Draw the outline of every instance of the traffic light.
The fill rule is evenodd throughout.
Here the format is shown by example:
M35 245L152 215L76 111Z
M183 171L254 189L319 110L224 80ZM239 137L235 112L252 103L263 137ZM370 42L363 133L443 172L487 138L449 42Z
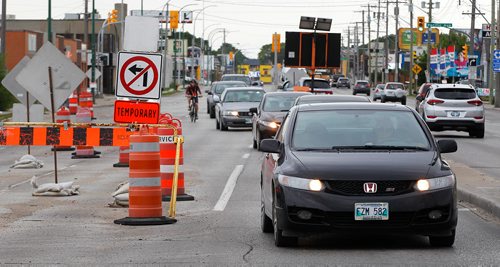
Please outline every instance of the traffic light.
M468 57L468 47L469 49L468 45L463 45L462 48L463 49L462 52L465 60L466 59L467 61Z
M179 18L179 11L170 11L170 28L172 29L176 29L178 28Z
M414 50L412 56L414 61L415 60L418 58L416 50L415 52Z
M275 50L279 53L281 49L279 48L281 48L280 41L280 34L273 34L271 50L271 52L275 52Z
M108 14L109 18L108 19L108 23L116 23L118 20L118 15L119 11L115 9L114 9L109 13Z
M417 27L418 31L423 32L425 28L425 17L421 16L420 15L417 19Z
M234 57L234 55L232 51L230 52L229 53L229 57L230 61L232 61Z

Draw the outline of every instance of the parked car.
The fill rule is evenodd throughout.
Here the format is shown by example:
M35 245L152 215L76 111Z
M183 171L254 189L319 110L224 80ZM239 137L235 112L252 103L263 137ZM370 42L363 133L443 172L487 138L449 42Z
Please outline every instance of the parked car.
M359 93L367 94L369 97L371 89L370 88L370 84L368 81L364 80L357 80L354 85L353 90L353 95L355 95Z
M205 91L208 95L207 98L207 113L211 114L210 115L210 118L215 118L215 106L216 102L214 100L214 96L218 96L219 100L221 95L226 88L235 87L245 87L248 85L244 82L240 81L221 81L217 82L213 82L210 89Z
M371 102L369 98L365 96L361 96L341 95L305 95L297 98L294 104L295 105L307 104L324 103L330 103L351 102Z
M397 102L401 102L402 105L406 105L406 96L407 92L406 91L403 83L393 82L390 82L386 83L384 88L381 92L381 102L384 103L388 101Z
M337 87L337 83L339 78L343 78L346 77L342 74L332 74L331 77L331 87Z
M425 98L426 95L430 88L432 84L433 83L423 83L420 87L417 93L415 109L416 110L418 111L418 108L421 103L418 96L421 96L421 98Z
M252 127L253 147L258 149L261 139L273 137L281 124L283 118L289 110L294 104L296 99L301 96L310 95L310 93L304 92L269 92L264 95L258 107L249 109L253 115L252 122Z
M252 127L252 115L249 109L252 108L257 107L261 101L263 96L265 93L264 89L259 87L241 87L237 88L228 88L221 94L220 103L217 96L213 97L217 103L215 108L216 118L216 129L220 129L222 132L228 130L228 127Z
M221 81L242 81L246 83L248 87L249 86L252 86L252 82L250 77L248 75L242 74L225 74L221 76Z
M276 246L295 245L299 236L329 232L350 233L364 233L367 239L376 233L404 233L428 236L431 246L453 246L457 219L456 178L448 164L441 157L442 153L456 152L458 146L454 140L435 140L424 122L412 108L399 105L360 103L336 103L332 104L300 105L292 108L274 138L261 140L260 150L267 153L261 165L261 227L263 232L273 232Z
M329 83L327 80L319 78L315 78L314 80L314 84L312 84L312 79L307 77L304 77L299 80L299 86L302 87L308 87L310 88L310 92L314 93L331 94L333 93L333 89L331 88Z
M472 85L450 84L433 84L425 97L417 96L422 103L419 107L419 112L431 130L436 131L454 130L461 131L467 131L471 137L483 138L485 129L485 113L483 103Z
M346 88L350 89L351 85L350 84L350 80L347 78L339 78L337 81L337 88Z
M386 84L377 84L375 88L374 87L373 97L373 101L378 101L376 100L381 99L381 91L384 89L385 85Z

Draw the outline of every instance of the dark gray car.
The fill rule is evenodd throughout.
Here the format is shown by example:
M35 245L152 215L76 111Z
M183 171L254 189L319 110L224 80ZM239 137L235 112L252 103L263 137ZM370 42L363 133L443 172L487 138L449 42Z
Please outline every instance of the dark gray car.
M256 108L261 101L265 93L264 89L260 87L241 87L239 88L229 88L224 91L221 96L220 102L216 104L215 108L216 118L216 129L220 129L222 132L228 130L228 127L252 127L252 117L253 115L250 111L251 108Z
M260 150L269 153L263 158L261 173L261 226L263 232L274 232L275 246L284 246L296 243L297 237L313 233L319 234L327 232L354 233L364 233L367 238L373 238L372 234L397 233L428 235L431 246L453 246L457 221L457 193L455 176L449 166L441 157L442 153L456 152L458 146L454 140L435 140L427 127L416 111L409 107L391 104L351 103L334 103L330 104L300 105L292 108L283 122L274 139L261 140Z
M215 118L215 107L214 96L218 96L220 100L221 95L226 88L235 87L246 87L247 85L245 82L241 81L218 81L220 82L216 82L212 83L211 89L204 91L208 94L207 99L207 113L211 114L210 115L210 118Z

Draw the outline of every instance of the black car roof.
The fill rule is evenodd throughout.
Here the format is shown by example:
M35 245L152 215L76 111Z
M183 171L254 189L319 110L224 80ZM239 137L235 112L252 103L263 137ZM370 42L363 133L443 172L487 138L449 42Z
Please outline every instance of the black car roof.
M359 99L360 101L358 102L369 102L366 97L361 96L345 95L317 95L307 94L303 96L300 96L300 100L298 101L304 100L308 100L312 101L319 100L331 100L340 99L344 100L347 99L352 100L354 101Z
M401 111L411 111L409 107L398 104L381 104L375 103L353 102L345 102L341 103L325 103L303 104L298 106L298 111L309 111L332 110L343 110L347 109L352 110L378 110Z
M297 96L295 95L302 96L312 95L308 92L302 92L290 91L286 92L280 91L282 92L269 92L264 95L267 96L277 95L290 96Z

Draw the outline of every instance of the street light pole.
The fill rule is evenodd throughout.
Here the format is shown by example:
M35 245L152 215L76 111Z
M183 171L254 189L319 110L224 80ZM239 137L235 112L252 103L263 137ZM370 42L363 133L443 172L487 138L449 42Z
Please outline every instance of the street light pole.
M91 73L91 90L93 98L93 102L95 103L95 70L96 60L95 33L95 0L92 0L92 16L91 21L92 19L91 32L92 32L91 37L92 61L91 59L92 66Z
M214 7L217 5L208 5L210 6L203 7L196 16L193 21L193 28L192 41L191 60L191 76L190 74L191 79L194 79L194 55L193 51L195 44L195 39L196 21L198 17L202 12L204 13L205 8ZM201 43L203 43L203 39L202 38ZM201 48L201 45L200 46Z
M6 0L2 0L2 15L1 19L2 23L1 38L1 52L4 57L5 55L6 47Z
M52 42L52 26L51 7L51 0L48 0L48 26L48 41L51 42ZM3 17L6 14L2 14ZM2 41L3 42L5 38L3 38ZM3 28L3 25L2 26ZM3 50L3 47L2 48Z

